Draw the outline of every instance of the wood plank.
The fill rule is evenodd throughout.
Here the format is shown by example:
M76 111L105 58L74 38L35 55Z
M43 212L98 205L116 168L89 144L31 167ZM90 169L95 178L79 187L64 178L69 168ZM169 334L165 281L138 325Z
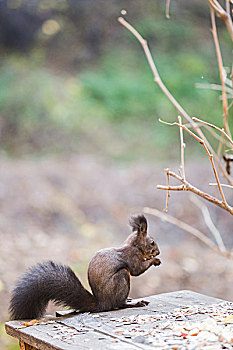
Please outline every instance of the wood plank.
M133 350L146 348L142 342L146 341L146 337L141 337L138 343L136 338L132 340L130 335L125 334L126 331L132 327L134 317L147 317L151 317L155 327L161 321L156 321L156 315L161 314L165 315L174 311L177 307L200 304L205 305L212 305L223 301L221 300L190 291L177 291L179 292L165 293L149 297L143 299L150 301L150 305L140 308L131 308L93 314L78 314L74 316L70 316L50 319L46 320L46 324L42 323L27 327L23 327L23 322L19 321L11 321L6 323L5 327L8 334L33 347L40 350L53 350L96 349L100 350L109 349L113 349L118 350L118 348ZM146 323L140 325L142 330L146 330L153 326L153 323ZM118 330L124 327L124 335ZM127 321L122 322L122 319L131 320L127 325Z
M119 326L119 320L123 317L141 316L145 315L146 316L157 313L167 314L174 311L179 306L195 305L198 304L209 305L223 301L220 299L210 297L197 293L189 291L180 291L178 292L166 293L149 297L143 299L150 301L149 305L142 308L139 308L115 310L110 312L103 312L95 314L82 314L74 316L61 320L61 323L77 329L82 325L89 327L95 331L117 339L121 342L129 344L132 346L139 345L134 343L129 339L125 340L124 335L116 337L116 327ZM144 329L151 327L149 323L148 325L144 325ZM126 327L125 322L123 327Z
M7 334L19 339L19 340L24 342L40 350L74 350L74 348L63 342L53 338L49 333L51 329L50 325L36 325L28 327L22 328L22 323L20 329L19 321L12 321L6 323L5 327ZM14 323L17 322L17 324Z
M163 306L163 310L169 309L167 310L169 311L173 311L171 310L175 307L191 305L200 304L200 303L204 305L209 305L222 302L224 300L208 296L195 292L188 290L182 290L180 291L172 292L155 295L150 297L150 310L151 310L155 307L156 311L158 311L157 306L158 308L158 303L160 306L160 311Z
M103 350L107 348L110 349L116 349L121 341L115 337L115 338L101 332L96 331L90 327L77 327L75 337L76 338L72 338L73 334L69 332L76 329L57 322L53 324L41 325L35 325L28 327L20 328L19 321L6 322L6 332L10 335L40 350L73 350L78 348L82 350L94 348L98 345L98 349ZM126 343L128 349L137 349L142 347L132 344L123 341L124 345ZM64 334L64 339L62 336Z

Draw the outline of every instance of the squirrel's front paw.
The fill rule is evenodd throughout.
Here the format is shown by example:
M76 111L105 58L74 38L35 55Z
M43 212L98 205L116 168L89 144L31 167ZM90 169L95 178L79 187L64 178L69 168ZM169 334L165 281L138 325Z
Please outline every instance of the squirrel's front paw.
M154 261L153 265L155 266L159 266L161 264L161 260L157 258L155 258Z
M143 307L148 305L149 303L149 301L143 300L140 301L135 304L136 307Z

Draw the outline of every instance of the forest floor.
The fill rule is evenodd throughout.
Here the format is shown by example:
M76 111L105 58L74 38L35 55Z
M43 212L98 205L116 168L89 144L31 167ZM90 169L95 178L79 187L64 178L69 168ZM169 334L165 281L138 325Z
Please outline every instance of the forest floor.
M88 286L86 275L88 262L96 250L107 247L120 245L129 232L128 220L131 213L140 212L145 206L163 210L165 203L165 192L156 189L156 185L166 183L163 168L168 166L177 171L179 164L156 164L142 162L130 163L122 163L110 162L104 159L86 155L52 159L14 159L2 158L0 172L0 296L0 307L1 323L9 317L7 309L9 303L10 291L19 275L28 267L37 262L50 259L70 265L80 277L84 284ZM187 289L233 301L232 283L233 279L233 262L217 254L186 232L153 216L148 216L150 234L155 237L161 252L162 265L158 268L152 268L142 276L132 279L131 297L139 297L183 289ZM211 238L211 235L206 227L200 210L190 200L190 193L173 192L169 204L169 214L174 216L194 226ZM214 180L207 164L198 159L186 164L186 176L193 184L211 192L212 188L208 190L208 183ZM232 218L222 210L210 204L209 208L213 221L221 233L227 246L233 247L232 226ZM7 345L9 340L3 337L0 341L3 349L8 349ZM55 309L50 305L49 312ZM233 202L232 195L228 201Z

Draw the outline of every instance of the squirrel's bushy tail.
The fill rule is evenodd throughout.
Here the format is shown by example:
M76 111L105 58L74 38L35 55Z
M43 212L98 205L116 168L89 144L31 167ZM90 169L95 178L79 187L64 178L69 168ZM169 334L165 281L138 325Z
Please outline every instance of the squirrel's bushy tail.
M66 266L49 261L34 266L20 278L13 292L9 310L11 315L11 319L28 319L41 317L44 313L47 305L50 300L52 300L57 304L61 304L70 308L77 309L81 311L97 311L97 302L94 296L85 289L73 271L67 266Z

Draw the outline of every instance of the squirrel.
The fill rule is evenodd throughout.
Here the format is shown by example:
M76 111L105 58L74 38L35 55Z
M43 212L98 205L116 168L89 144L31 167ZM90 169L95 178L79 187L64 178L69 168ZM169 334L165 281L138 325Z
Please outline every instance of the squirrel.
M42 317L50 300L80 312L95 312L108 311L122 308L146 306L149 302L143 300L136 303L127 303L127 299L130 289L130 276L139 276L152 266L159 266L161 262L156 256L160 254L159 248L153 238L147 235L147 220L143 214L131 216L129 221L132 231L128 237L120 248L108 248L99 250L93 257L89 263L88 270L88 279L92 294L84 288L78 278L70 267L50 261L37 264L29 269L18 281L13 291L9 309L11 319L33 319Z

